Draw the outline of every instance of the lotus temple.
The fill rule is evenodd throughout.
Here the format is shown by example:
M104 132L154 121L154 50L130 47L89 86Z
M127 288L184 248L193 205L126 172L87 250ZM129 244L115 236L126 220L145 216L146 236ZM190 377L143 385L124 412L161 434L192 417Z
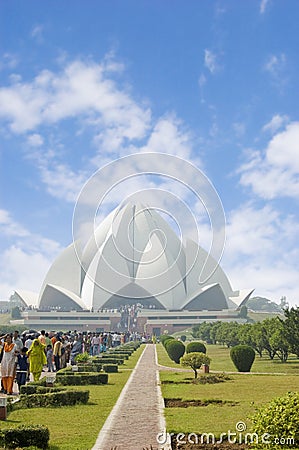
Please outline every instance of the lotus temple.
M184 243L165 218L154 209L139 203L128 203L115 209L97 226L91 236L83 241L76 240L63 251L52 264L44 280L39 294L16 290L10 299L15 303L26 307L21 322L31 328L61 330L102 331L127 330L159 335L166 331L171 332L183 330L199 322L222 320L226 321L239 320L239 309L248 300L253 290L233 290L228 278L222 269L209 254L194 241L188 238ZM203 282L198 282L204 266L211 275Z

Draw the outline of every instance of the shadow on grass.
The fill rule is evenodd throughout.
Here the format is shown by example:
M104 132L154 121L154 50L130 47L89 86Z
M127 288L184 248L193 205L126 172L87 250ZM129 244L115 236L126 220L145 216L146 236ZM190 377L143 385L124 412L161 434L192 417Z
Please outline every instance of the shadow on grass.
M24 422L20 420L16 420L6 419L5 422L7 424L17 424L22 423Z

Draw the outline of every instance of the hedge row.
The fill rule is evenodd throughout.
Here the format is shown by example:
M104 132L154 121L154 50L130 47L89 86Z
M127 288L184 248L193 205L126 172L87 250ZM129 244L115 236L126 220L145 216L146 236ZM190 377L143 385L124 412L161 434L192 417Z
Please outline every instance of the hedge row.
M33 446L40 449L44 449L48 448L48 446L50 435L48 428L40 425L31 425L27 426L23 425L16 428L9 428L5 430L0 430L0 444L2 447L14 449L17 448L21 448Z
M80 363L77 364L79 373L80 372L100 372L102 369L102 364L95 362L86 364Z
M98 357L98 361L101 361L102 363L109 364L116 364L120 365L124 364L124 359L120 357L114 357L111 355L107 355L104 357Z
M21 394L20 397L19 402L16 402L13 409L31 408L40 407L47 407L72 406L78 404L86 404L89 399L89 391L62 390L57 392L44 393L40 394L39 393L27 395Z
M108 383L108 375L105 373L83 372L72 372L70 371L61 373L57 371L56 381L63 385L99 385Z
M26 385L24 385L20 387L20 394L26 395L39 394L43 394L55 392L58 392L64 389L65 388L59 387L45 387L29 383Z
M109 373L117 373L118 371L118 365L116 364L106 364L102 366L104 367L103 368L104 372Z

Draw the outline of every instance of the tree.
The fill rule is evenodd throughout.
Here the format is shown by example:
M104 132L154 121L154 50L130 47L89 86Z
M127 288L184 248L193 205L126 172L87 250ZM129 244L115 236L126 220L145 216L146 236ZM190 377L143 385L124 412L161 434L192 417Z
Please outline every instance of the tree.
M282 322L277 318L276 319L276 325L275 329L269 338L269 341L276 354L282 362L286 362L288 358L289 349L290 349L289 343L286 337L284 327Z
M246 306L244 305L242 305L239 312L239 317L242 318L246 319L248 314L248 310Z
M293 307L290 309L286 308L284 312L286 319L283 321L281 320L286 338L288 342L290 347L290 351L295 354L299 357L299 307Z
M22 318L19 307L18 306L14 306L16 307L13 307L11 311L11 315L12 319L20 319Z
M204 322L200 324L193 327L192 332L192 334L194 338L198 338L208 343L210 343L210 332L212 325L213 324L206 322Z
M218 328L216 334L216 340L222 344L226 344L228 348L239 344L238 332L240 325L236 322L221 322L221 324Z
M258 323L254 323L251 327L252 346L256 351L259 355L261 357L262 357L262 353L264 349L266 349L268 341L267 333L265 328L261 322L256 322Z
M188 353L181 357L180 360L181 365L187 367L191 367L194 372L194 378L196 379L198 374L197 373L197 369L198 369L203 365L209 365L211 361L211 360L208 356L203 353L199 352L191 352L193 353Z
M216 336L218 328L221 326L221 321L217 321L211 324L210 335L210 339L212 344L216 344L217 343Z
M262 322L262 326L264 342L264 349L268 352L270 359L274 359L276 352L275 346L273 346L274 342L270 341L270 337L275 333L277 323L276 318L271 318L273 319L267 319Z

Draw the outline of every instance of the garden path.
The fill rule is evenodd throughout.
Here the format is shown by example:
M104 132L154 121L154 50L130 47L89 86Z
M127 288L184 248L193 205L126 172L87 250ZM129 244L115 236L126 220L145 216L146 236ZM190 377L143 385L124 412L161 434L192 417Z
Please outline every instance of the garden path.
M158 443L157 436L160 435L158 440L163 441L163 436L165 436L165 422L163 413L164 403L161 393L160 386L158 368L156 361L156 356L155 345L147 344L136 366L133 370L116 403L99 434L96 442L92 450L171 450L170 444Z

